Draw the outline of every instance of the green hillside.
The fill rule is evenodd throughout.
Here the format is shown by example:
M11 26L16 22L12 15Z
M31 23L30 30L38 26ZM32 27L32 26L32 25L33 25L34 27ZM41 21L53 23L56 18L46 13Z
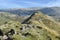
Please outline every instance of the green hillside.
M16 20L14 19L14 17L13 18L11 14L8 14L8 15L6 14L5 15L1 17L1 22L0 23L3 23L4 22L4 24L0 25L0 36L2 36L0 37L1 40L5 40L6 39L6 40L60 40L60 23L56 22L52 17L48 16L48 15L42 14L42 12L37 12L32 14L31 16L26 19L25 20L21 16L22 20L19 18L19 20ZM4 20L7 20L4 22ZM6 17L6 15L8 16ZM21 20L20 22L19 20ZM23 21L22 23L21 21ZM7 17L9 17L7 18ZM3 13L2 13L3 14ZM18 16L19 17L19 16ZM3 18L2 18L3 17ZM12 19L13 19L13 20ZM15 21L14 20L15 20ZM24 20L24 21L23 20ZM6 22L7 21L7 22Z

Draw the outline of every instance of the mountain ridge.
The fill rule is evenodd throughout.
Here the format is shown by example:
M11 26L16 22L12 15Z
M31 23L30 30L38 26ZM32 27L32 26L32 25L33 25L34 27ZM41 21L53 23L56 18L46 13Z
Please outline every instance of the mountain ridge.
M5 40L6 39L6 40L9 40L10 39L10 40L60 40L60 22L58 22L55 20L55 18L53 18L52 16L50 16L48 14L46 14L41 11L40 11L40 9L39 10L31 10L31 11L30 10L27 10L27 12L29 14L28 16L26 16L27 14L25 13L26 10L24 12L22 10L23 14L26 14L25 16L20 15L20 13L19 13L19 15L18 14L16 14L18 11L15 13L15 10L14 13L9 13L9 12L0 12L0 38L1 40ZM50 9L49 9L49 12L50 12ZM20 10L19 12L21 12ZM31 14L29 14L30 12ZM45 11L47 11L45 10ZM12 10L11 10L12 11ZM31 11L32 11L32 12ZM15 14L14 13L15 13Z
M43 8L29 8L23 9L25 8L17 9L12 9L4 10L0 10L0 12L8 12L12 14L16 14L20 16L23 15L24 16L33 14L35 12L40 11L44 14L54 17L56 19L57 19L58 22L60 19L60 7L45 7ZM31 9L32 9L32 10L31 11Z

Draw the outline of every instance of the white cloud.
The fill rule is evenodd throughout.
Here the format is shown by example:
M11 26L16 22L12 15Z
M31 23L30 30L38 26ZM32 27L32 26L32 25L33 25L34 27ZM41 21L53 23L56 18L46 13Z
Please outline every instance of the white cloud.
M26 4L30 4L33 5L34 4L39 5L40 3L29 1L18 1L16 2L21 2Z
M60 6L60 0L55 0L55 1L47 3L45 6L48 7L59 6Z
M52 1L46 2L48 3L44 2L46 3L42 2L44 3L40 2L41 3L34 1L29 1L25 0L27 1L21 0L0 0L0 8L2 6L8 8L6 7L11 8L16 8L14 7L18 8L31 7L43 7L47 6L45 7L55 6L59 6L60 2L60 0ZM41 1L43 0L39 0Z

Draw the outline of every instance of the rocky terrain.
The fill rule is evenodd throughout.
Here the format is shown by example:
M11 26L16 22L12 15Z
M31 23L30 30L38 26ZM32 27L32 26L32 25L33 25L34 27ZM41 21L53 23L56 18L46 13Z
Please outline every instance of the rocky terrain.
M5 13L4 12L2 13L1 11L0 16L1 16L0 19L0 40L60 40L60 23L55 20L54 19L53 17L46 15L41 12L35 12L28 17L24 17L13 14Z

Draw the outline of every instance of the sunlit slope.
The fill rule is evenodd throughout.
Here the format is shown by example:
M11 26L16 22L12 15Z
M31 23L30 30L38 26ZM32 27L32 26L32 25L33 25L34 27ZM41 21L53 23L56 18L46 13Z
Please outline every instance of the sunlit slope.
M60 35L59 37L60 34L56 31L54 29L50 29L50 28L41 23L41 25L37 20L36 22L32 21L35 23L31 24L22 24L17 21L9 21L9 22L5 24L0 26L0 30L1 28L4 34L8 33L12 28L15 32L15 34L13 35L7 34L11 37L15 39L12 40L51 40L49 39L54 40L60 40ZM21 30L21 28L22 28L22 29Z
M55 21L52 17L45 15L40 12L35 12L37 13L34 13L22 23L16 20L17 21L11 20L9 21L0 26L0 28L2 31L4 35L8 35L11 39L16 40L60 40L60 27L59 23ZM12 34L11 29L15 30L14 31ZM15 32L15 33L14 34L14 32ZM3 36L2 35L2 37L3 37Z

